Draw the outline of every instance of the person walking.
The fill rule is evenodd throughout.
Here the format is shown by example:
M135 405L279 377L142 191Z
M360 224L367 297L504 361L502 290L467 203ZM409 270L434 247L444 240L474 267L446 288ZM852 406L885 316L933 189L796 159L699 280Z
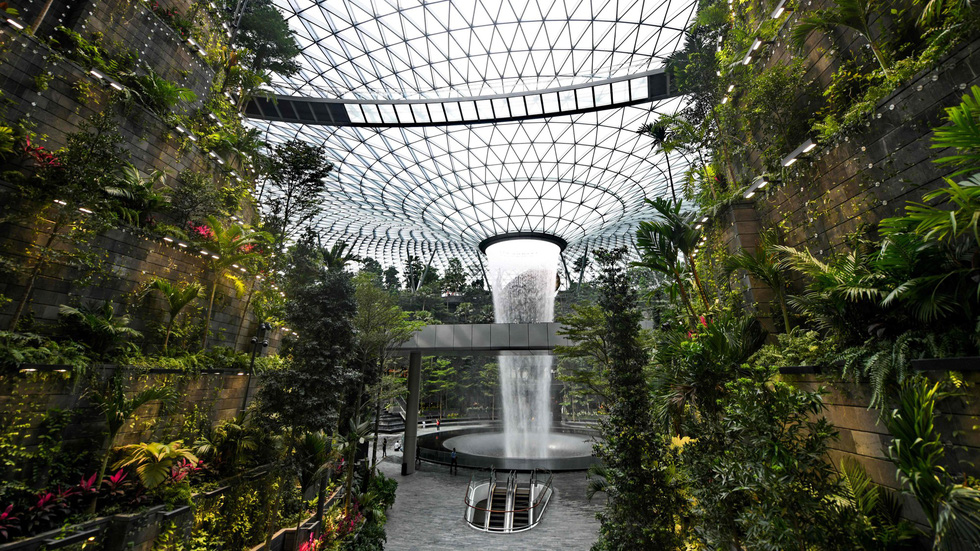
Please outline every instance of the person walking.
M382 446L383 446L382 450L383 452L382 457L385 458L387 453L387 442L388 444L387 437L383 438Z
M437 432L439 431L440 427L440 420L438 417L436 421Z
M451 453L451 457L450 474L454 475L458 473L458 467L456 447L455 449L454 447Z

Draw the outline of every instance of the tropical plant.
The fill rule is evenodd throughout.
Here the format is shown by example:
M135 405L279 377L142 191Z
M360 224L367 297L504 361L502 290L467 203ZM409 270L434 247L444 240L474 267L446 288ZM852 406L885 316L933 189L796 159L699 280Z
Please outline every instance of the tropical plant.
M666 164L669 185L673 202L678 203L677 197L672 174L669 157L675 148L673 142L673 133L669 125L665 121L657 119L657 121L643 125L638 129L638 133L652 138L653 142L653 147L660 149L664 157Z
M946 108L948 125L940 126L934 130L932 148L953 148L957 150L956 154L942 157L936 160L937 164L952 166L960 169L952 175L954 176L980 169L980 86L975 85L971 87L971 94L963 95L961 105ZM942 0L931 0L929 4L938 4Z
M342 454L344 460L345 474L345 487L344 508L345 512L350 512L354 476L355 462L355 457L358 445L362 443L372 428L372 424L370 420L362 421L358 422L355 418L348 419L348 426L346 431L338 436L337 440L338 448L338 452Z
M658 220L640 222L637 232L637 244L641 257L636 264L667 275L673 278L684 302L693 318L697 318L696 310L687 295L686 286L682 274L686 269L690 270L705 308L709 305L708 299L695 266L691 260L698 243L700 233L695 227L695 213L681 214L681 204L657 197L646 202L658 212Z
M329 270L342 270L348 262L356 262L360 258L350 249L348 244L345 241L341 240L334 243L329 249L323 248L322 250L323 266Z
M858 461L849 457L843 457L839 464L839 491L835 493L830 526L842 533L840 539L850 539L856 549L873 551L913 549L918 532L909 520L902 518L903 503L892 490L874 483Z
M152 442L127 445L122 447L121 451L125 454L123 458L115 464L113 468L135 467L136 472L144 486L148 489L153 489L172 478L172 469L185 460L195 465L200 462L190 449L184 448L182 441L177 440L169 443Z
M22 364L29 364L69 365L77 372L84 371L91 361L80 344L70 341L61 343L33 333L19 333L4 331L0 331L0 366L16 367Z
M148 219L150 214L161 210L166 204L165 197L153 189L162 186L166 178L166 171L154 170L145 178L131 163L127 163L118 172L116 185L106 187L105 191L108 195L121 201L123 206L118 209L120 218L133 225L138 226Z
M333 464L333 460L339 455L338 451L333 449L333 439L323 431L313 431L305 433L296 446L296 460L298 469L300 486L304 493L316 483L317 487L317 496L316 517L318 521L323 517L329 471Z
M764 238L760 244L751 251L742 249L725 259L725 270L730 274L737 270L743 270L758 279L772 290L782 314L785 332L789 333L792 327L786 302L786 282L785 272L780 264L780 260L770 238Z
M882 46L876 39L870 28L870 20L877 15L874 0L833 0L833 6L827 9L817 10L800 19L792 31L791 40L797 48L802 49L809 34L815 30L829 34L839 27L850 29L856 33L868 43L883 72L887 77L891 63Z
M334 166L327 158L323 149L301 140L292 140L273 146L259 196L266 215L266 223L273 238L272 247L277 253L281 253L286 241L293 237L298 230L304 227L321 212L327 185L326 178Z
M170 110L181 102L191 102L197 99L197 95L190 89L181 87L157 74L149 66L144 64L143 69L145 74L133 74L121 75L132 85L141 101L149 108L159 114L164 115L168 114Z
M875 324L883 321L879 302L884 295L880 286L882 276L872 270L872 256L864 252L859 248L842 255L835 256L827 262L819 260L808 250L799 251L791 247L775 246L776 250L782 255L781 267L794 269L807 277L806 289L803 294L789 297L788 302L817 328L830 334L845 343L863 342Z
M941 389L941 383L931 384L922 377L907 380L899 394L897 407L886 418L886 425L894 440L888 448L888 457L896 464L904 490L913 496L919 504L931 529L932 547L937 550L956 549L963 545L980 546L980 490L954 481L953 477L943 466L945 448L935 424L935 403L947 395Z
M655 372L652 382L655 414L661 425L670 426L674 435L684 435L684 426L688 417L713 418L720 414L721 400L726 391L726 385L739 375L745 362L755 353L765 340L765 335L756 319L744 316L726 317L709 322L703 318L697 333L666 332L656 348L655 359L660 368Z
M201 349L206 348L210 332L210 325L218 282L218 277L223 274L227 277L231 274L226 273L232 265L245 263L257 255L261 246L270 243L272 237L266 232L250 230L240 224L235 223L225 227L215 216L209 216L207 220L209 227L213 233L213 239L208 242L208 246L213 249L208 260L209 268L212 274L211 289L209 295L207 311L205 318L207 325L202 340ZM232 276L234 280L239 281Z
M92 352L95 358L106 360L113 358L120 351L125 351L134 347L128 340L132 338L138 338L142 336L140 332L128 326L130 321L129 315L116 316L111 301L105 301L98 305L92 303L81 306L77 308L62 304L59 309L59 314L68 331L76 341L81 343Z
M165 335L162 352L167 353L169 341L175 321L183 309L193 301L201 296L204 287L198 283L188 283L183 285L159 278L154 278L146 290L159 290L168 304L168 318L165 327Z
M939 189L926 193L923 197L923 202L911 202L907 204L905 216L885 219L880 224L886 233L893 234L909 231L919 234L927 241L939 241L948 244L961 238L972 238L977 246L980 246L980 175L976 174L964 181L957 183L948 180L949 187Z
M248 453L256 451L259 446L259 439L255 433L256 428L253 423L251 409L240 413L233 419L224 421L213 428L208 428L194 443L193 452L200 458L209 461L209 465L225 474L231 474L242 464Z
M625 247L611 251L598 250L595 255L601 270L599 283L602 290L600 305L604 310L608 339L610 410L608 420L602 429L603 443L596 446L596 453L608 468L607 482L616 488L616 493L598 516L601 522L599 540L594 547L600 549L673 549L679 545L678 520L685 506L678 490L672 464L672 453L663 437L654 430L650 412L649 393L642 372L649 356L640 339L640 321L642 316L637 306L638 298L624 269Z
M172 401L174 395L171 389L163 386L144 388L128 398L121 380L115 376L103 390L93 393L91 399L105 418L107 433L103 448L101 462L97 479L97 486L101 486L117 434L140 407L150 402L160 400L166 402ZM95 510L95 500L93 500L91 511Z

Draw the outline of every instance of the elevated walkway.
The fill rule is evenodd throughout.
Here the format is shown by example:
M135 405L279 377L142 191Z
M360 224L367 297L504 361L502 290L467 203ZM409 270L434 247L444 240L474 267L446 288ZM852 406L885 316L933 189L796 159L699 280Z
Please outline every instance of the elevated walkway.
M394 350L401 353L417 352L422 354L469 355L476 353L496 354L502 352L549 352L556 346L573 344L565 337L557 334L562 325L555 322L545 323L455 324L447 325L429 325L416 332L410 339Z

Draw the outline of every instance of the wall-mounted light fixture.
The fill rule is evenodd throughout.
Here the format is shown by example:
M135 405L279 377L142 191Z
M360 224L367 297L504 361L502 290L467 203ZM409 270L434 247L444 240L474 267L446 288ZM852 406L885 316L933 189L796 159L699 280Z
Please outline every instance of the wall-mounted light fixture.
M807 140L783 159L781 163L783 167L788 167L797 161L799 156L808 153L818 146L817 144L812 138Z
M14 19L10 18L6 18L6 23L18 30L23 30L25 27L25 25Z
M772 12L771 16L773 19L777 19L784 14L782 13L789 11L790 13L793 9L787 6L787 0L780 0L773 12Z
M754 196L756 192L766 187L772 180L766 175L756 177L751 184L744 194L744 198L748 199Z

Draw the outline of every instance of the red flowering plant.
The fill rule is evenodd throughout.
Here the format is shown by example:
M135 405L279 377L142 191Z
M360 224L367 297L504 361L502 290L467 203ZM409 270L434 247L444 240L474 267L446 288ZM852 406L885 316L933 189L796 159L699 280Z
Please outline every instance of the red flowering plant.
M212 228L205 224L198 225L191 221L188 221L187 224L189 229L189 233L193 238L205 241L211 241L215 239L215 233Z
M13 504L9 504L0 514L0 541L4 541L10 539L15 530L19 530L20 526L20 519L13 514Z
M171 467L171 482L176 483L180 483L186 480L192 475L200 473L205 469L205 465L203 461L197 461L196 463L183 459L181 462Z
M42 169L49 168L61 168L61 163L58 157L52 153L48 152L43 146L32 145L30 134L25 136L25 143L23 151L27 158L33 162L36 168Z

